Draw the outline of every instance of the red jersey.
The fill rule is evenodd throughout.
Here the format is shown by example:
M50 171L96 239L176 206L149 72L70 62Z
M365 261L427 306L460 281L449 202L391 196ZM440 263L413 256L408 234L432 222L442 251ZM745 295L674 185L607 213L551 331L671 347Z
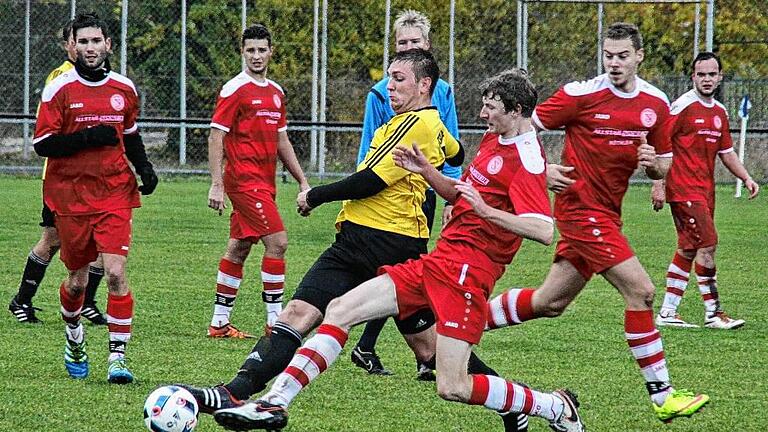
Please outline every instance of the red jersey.
M86 81L73 69L65 72L49 83L43 91L36 124L34 139L35 144L51 135L67 135L89 127L103 124L115 127L120 143L116 146L107 146L85 149L69 157L49 158L43 188L44 202L56 213L62 215L75 215L94 214L119 209L140 207L140 203L135 176L129 165L124 152L123 135L137 132L138 98L134 85L130 79L111 71L104 80L97 82Z
M707 202L710 208L714 209L714 173L715 159L717 155L734 151L729 128L728 115L723 105L716 101L707 103L700 99L695 90L690 90L673 103L671 109L674 121L671 125L671 131L674 159L672 166L666 178L666 198L668 202L691 201Z
M269 191L272 195L276 192L275 181L277 158L278 133L287 130L287 125L284 92L278 84L270 80L257 82L245 72L241 72L223 86L218 98L212 119L211 126L226 132L224 139L224 149L226 161L224 173L224 183L225 191L243 191L257 189Z
M546 185L545 155L534 131L506 140L497 134L486 133L481 142L476 156L464 172L461 180L471 183L480 193L485 202L491 207L523 217L533 217L552 222L550 205ZM467 201L459 197L455 202L451 218L442 232L433 255L461 256L463 262L472 262L496 274L499 278L506 264L510 263L522 243L522 237L478 216Z
M544 129L556 129L565 126L565 142L561 160L563 165L576 167L570 175L577 182L555 197L555 218L563 220L579 219L597 212L603 213L620 223L622 199L628 187L629 178L638 166L637 149L641 135L647 134L647 142L654 147L659 157L671 157L671 145L665 133L670 117L668 99L663 92L640 78L636 78L636 89L630 93L621 92L611 83L606 73L588 81L568 83L535 109L532 118L538 127Z

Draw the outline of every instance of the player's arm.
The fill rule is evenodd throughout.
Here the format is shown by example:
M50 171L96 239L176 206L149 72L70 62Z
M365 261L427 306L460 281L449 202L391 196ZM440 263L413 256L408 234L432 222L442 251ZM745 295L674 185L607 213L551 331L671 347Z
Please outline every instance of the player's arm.
M58 158L71 156L85 149L106 146L116 146L119 142L116 129L111 126L102 124L88 128L69 134L50 134L34 141L34 146L35 152L42 157Z
M308 190L310 186L298 161L286 130L278 132L278 154L285 167L299 184L301 191Z
M355 199L363 199L377 194L387 187L387 183L370 168L366 168L336 182L311 188L300 193L297 198L297 205L299 213L305 216L313 209L325 203L339 201Z
M439 172L427 159L415 143L410 148L403 146L399 146L393 149L392 157L396 165L413 173L420 174L435 191L435 192L452 205L455 201L459 193L454 186L459 183L458 180L448 177Z
M446 128L451 135L460 144L460 139L458 125L458 121L455 103L454 93L449 87L444 100L440 108L441 114L441 118ZM441 172L446 176L458 180L461 175L461 168L464 158L464 149L460 146L461 157L452 158L446 157L446 161Z
M148 159L143 141L141 135L137 132L124 135L124 143L126 156L133 166L136 172L141 177L142 185L138 188L142 195L149 195L153 193L158 183L158 178L155 172L152 164Z
M224 156L223 143L226 132L215 127L211 127L208 139L208 157L209 171L211 175L211 185L208 196L209 201L208 206L213 209L218 211L221 216L222 210L226 207L224 199L223 174L223 166Z
M657 155L655 148L648 143L645 135L641 135L640 140L640 144L637 149L638 165L644 169L647 176L653 180L660 180L664 178L671 167L672 159L670 153L670 157L664 157Z
M456 190L461 193L461 197L467 201L472 207L474 211L478 216L495 224L504 229L522 237L539 242L545 245L549 245L553 242L554 227L551 218L536 217L536 215L524 216L517 215L491 207L484 201L480 193L471 184L461 182L455 186Z
M750 193L749 199L752 199L758 195L759 191L759 185L755 182L739 159L735 152L731 151L729 152L719 153L719 157L726 168L735 176L743 181L744 185Z

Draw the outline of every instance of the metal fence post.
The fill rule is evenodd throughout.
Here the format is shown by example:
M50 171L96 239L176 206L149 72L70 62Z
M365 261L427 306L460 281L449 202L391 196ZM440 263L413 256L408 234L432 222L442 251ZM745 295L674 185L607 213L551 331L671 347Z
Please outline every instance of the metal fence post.
M121 15L121 36L120 59L121 64L120 67L120 71L121 75L126 76L127 66L127 31L128 9L128 0L122 0Z
M181 0L181 36L180 59L180 107L179 105L181 122L179 132L179 165L186 165L186 124L184 121L186 118L186 63L186 30L187 8L187 4L186 0Z
M322 19L321 60L320 88L319 121L325 124L326 118L327 77L328 52L327 54L327 27L328 21L327 12L328 0L323 0L322 11ZM326 137L326 128L323 124L320 129L320 137L318 164L318 174L321 179L325 176Z
M30 0L26 0L25 5L26 9L25 18L25 25L24 66L23 112L25 118L23 124L23 157L25 160L29 158L29 146L30 142L29 138L30 122L27 117L30 113L30 27L30 19L31 9Z
M313 44L312 69L311 121L316 124L318 120L318 70L319 56L318 52L319 48L319 0L314 0L313 7ZM310 157L310 163L309 170L313 171L317 170L318 164L318 131L316 125L311 128Z

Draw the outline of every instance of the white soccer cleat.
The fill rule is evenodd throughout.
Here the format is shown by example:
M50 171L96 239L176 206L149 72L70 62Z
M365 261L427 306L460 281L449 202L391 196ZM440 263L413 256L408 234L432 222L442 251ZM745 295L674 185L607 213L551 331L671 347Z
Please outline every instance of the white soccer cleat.
M554 396L562 400L564 405L563 411L557 419L551 422L549 426L553 431L560 432L584 432L586 429L578 413L579 403L575 394L567 389L561 389L553 392Z
M718 311L711 315L705 315L705 327L715 329L722 329L726 330L731 329L736 329L741 327L745 324L745 320L741 319L734 319L730 317L722 311Z
M689 323L685 321L681 318L680 314L675 311L669 310L661 310L655 319L656 325L660 327L665 326L685 328L698 328L698 325Z

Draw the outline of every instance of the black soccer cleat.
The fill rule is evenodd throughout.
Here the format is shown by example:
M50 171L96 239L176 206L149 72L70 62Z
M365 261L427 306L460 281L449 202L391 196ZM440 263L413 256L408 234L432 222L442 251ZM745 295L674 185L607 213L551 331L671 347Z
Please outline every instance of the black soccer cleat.
M262 400L257 400L245 403L237 407L219 410L214 413L214 419L221 426L228 430L240 431L257 430L278 431L286 427L288 420L288 416L285 408L279 405L275 405Z
M8 307L9 311L13 314L20 323L39 324L43 322L37 318L34 311L39 311L42 309L35 307L33 307L31 303L29 304L22 304L18 303L15 296L11 301Z
M378 355L374 352L370 352L362 351L359 346L356 346L351 353L351 361L357 366L367 371L369 374L386 376L393 375L392 371L384 368Z
M81 315L90 321L93 325L107 325L108 323L105 317L95 304L84 305L81 311Z
M419 381L432 382L436 381L436 376L434 372L430 367L425 364L421 363L417 361L417 372L416 379Z
M222 385L218 385L213 387L203 388L199 388L182 384L175 384L178 386L188 390L197 401L200 413L211 414L218 410L238 407L243 405L243 402L237 399L231 394L227 388Z

